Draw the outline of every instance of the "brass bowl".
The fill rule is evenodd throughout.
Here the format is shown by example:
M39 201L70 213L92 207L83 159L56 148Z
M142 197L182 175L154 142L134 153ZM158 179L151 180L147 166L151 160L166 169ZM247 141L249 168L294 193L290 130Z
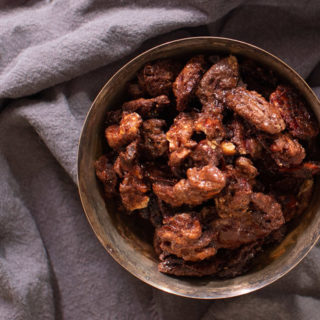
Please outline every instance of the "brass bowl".
M229 53L250 58L268 67L299 90L320 120L320 103L313 91L297 73L280 59L257 47L243 42L224 38L210 37L195 37L169 42L153 48L141 54L122 67L105 85L99 93L92 105L84 124L80 140L78 159L78 184L81 201L88 220L97 237L103 246L114 259L128 271L141 280L163 291L187 297L202 299L214 299L231 297L241 295L261 288L275 281L284 275L297 265L308 253L320 237L320 204L319 189L319 181L316 181L312 200L308 209L292 227L283 242L264 253L262 257L258 259L253 270L242 276L226 280L215 280L208 277L200 279L194 278L180 278L163 274L157 270L157 260L153 252L152 242L143 222L135 220L128 216L123 216L117 213L111 202L106 204L102 194L101 187L95 175L94 162L103 152L104 123L106 111L110 109L121 105L126 84L144 64L154 59L186 55L203 52L212 53Z

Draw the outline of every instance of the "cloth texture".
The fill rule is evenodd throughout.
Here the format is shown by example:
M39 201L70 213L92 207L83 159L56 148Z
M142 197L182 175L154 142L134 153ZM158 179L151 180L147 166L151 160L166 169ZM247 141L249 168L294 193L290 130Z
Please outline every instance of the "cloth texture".
M173 39L204 35L222 36L246 41L261 47L280 57L301 74L320 96L320 2L301 0L292 1L196 0L160 0L156 1L96 0L0 0L0 251L0 320L49 320L153 319L157 320L190 319L216 320L229 319L296 319L319 320L320 302L320 246L316 246L296 268L272 285L251 294L225 300L201 301L174 296L150 287L128 273L107 254L96 238L85 218L77 192L76 171L78 140L86 114L93 100L105 82L126 62L144 50Z

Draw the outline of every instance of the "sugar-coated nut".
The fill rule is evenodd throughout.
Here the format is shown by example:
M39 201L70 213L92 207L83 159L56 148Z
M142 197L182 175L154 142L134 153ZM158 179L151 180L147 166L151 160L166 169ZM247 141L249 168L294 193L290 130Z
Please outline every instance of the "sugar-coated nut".
M230 142L222 142L220 146L221 146L222 151L224 155L231 156L235 154L236 154L236 148L234 144Z

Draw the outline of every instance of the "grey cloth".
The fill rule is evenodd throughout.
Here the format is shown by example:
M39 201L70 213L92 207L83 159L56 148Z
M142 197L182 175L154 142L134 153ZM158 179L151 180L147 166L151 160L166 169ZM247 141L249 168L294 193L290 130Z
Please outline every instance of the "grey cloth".
M77 192L76 181L76 164L78 140L83 122L91 103L101 87L115 71L136 54L165 41L189 36L206 35L224 36L250 42L274 53L294 67L320 95L320 1L245 1L241 0L223 1L178 1L174 0L144 1L60 0L44 1L0 0L0 117L0 320L72 319L83 320L108 319L297 319L319 320L320 302L320 249L317 245L302 263L279 281L257 292L231 299L212 301L199 301L166 294L139 281L123 269L104 251L86 221Z

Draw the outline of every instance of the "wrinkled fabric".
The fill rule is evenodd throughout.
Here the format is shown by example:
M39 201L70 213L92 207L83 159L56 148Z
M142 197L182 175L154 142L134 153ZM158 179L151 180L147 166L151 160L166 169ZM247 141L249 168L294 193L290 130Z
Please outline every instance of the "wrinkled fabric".
M85 116L96 94L115 71L137 54L156 45L170 40L192 36L207 35L228 37L253 43L280 57L301 74L320 96L320 1L254 1L234 0L230 1L188 0L155 1L43 0L0 0L0 273L0 319L33 319L79 320L112 319L217 319L319 319L320 301L320 249L318 244L295 269L272 285L253 293L231 299L211 301L200 301L178 297L156 290L136 279L115 262L104 250L95 237L86 220L78 196L76 182L76 167L78 140Z

